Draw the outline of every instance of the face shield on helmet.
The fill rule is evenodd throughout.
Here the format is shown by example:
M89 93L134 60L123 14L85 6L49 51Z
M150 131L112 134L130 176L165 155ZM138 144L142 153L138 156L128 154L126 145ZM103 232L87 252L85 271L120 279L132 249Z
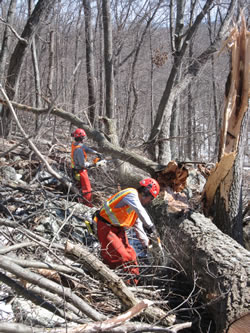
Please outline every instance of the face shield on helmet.
M150 194L155 198L157 197L160 191L160 187L158 182L155 179L151 178L148 178L144 179L139 182L141 186L146 187L149 191Z
M86 137L86 133L83 129L79 128L75 130L71 135L72 137L77 138L82 138Z

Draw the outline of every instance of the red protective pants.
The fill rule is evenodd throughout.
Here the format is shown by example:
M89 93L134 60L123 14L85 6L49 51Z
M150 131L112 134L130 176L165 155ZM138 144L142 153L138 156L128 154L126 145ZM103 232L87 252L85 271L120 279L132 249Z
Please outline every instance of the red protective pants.
M97 220L97 228L98 238L100 242L101 246L101 255L105 264L106 264L111 268L116 268L122 266L125 272L130 273L134 275L139 275L139 270L137 261L136 257L136 253L133 247L129 244L127 236L124 228L114 227L98 219ZM133 281L136 283L139 281L135 280ZM138 267L132 267L136 265Z
M92 196L91 190L92 192L91 186L88 175L87 170L81 170L80 172L79 170L80 178L81 190L83 198L83 204L84 204L90 207L93 207L92 202L91 204Z

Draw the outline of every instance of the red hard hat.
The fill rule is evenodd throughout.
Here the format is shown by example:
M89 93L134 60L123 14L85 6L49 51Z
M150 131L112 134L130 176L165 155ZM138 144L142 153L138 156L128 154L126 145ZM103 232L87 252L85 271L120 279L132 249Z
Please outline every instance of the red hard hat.
M149 191L154 198L156 198L158 195L160 191L160 187L158 182L155 179L151 178L147 178L145 179L144 179L140 181L140 185L145 187L149 189Z
M71 135L72 137L76 138L85 137L86 135L86 133L83 129L79 128L75 130Z

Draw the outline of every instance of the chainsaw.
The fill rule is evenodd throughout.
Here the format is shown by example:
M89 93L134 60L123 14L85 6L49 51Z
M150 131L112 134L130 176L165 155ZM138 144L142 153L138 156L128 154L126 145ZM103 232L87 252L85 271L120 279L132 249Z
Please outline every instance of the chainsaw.
M93 160L93 164L92 164L87 168L93 168L93 167L97 168L104 167L109 163L116 161L118 160L116 159L103 159L99 157L97 157Z
M93 160L93 164L90 166L98 168L100 167L103 167L107 165L107 161L106 159L102 159L99 157L97 157Z

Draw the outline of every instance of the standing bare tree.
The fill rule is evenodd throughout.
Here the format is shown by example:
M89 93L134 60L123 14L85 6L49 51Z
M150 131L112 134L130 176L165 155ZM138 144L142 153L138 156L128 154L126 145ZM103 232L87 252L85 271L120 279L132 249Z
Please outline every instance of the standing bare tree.
M183 44L184 38L184 26L185 28L184 19L185 1L181 0L176 3L176 19L175 28L171 26L171 29L173 36L171 36L171 48L173 55L173 66L177 68L178 70L175 80L175 85L178 85L181 79L182 73L182 62L178 63L180 52ZM179 107L179 96L177 96L172 108L171 118L170 125L170 137L177 137L179 133L178 129L180 112ZM178 156L177 149L176 140L171 140L170 142L172 157L174 160ZM173 13L173 1L171 0L170 3L171 8L170 13ZM192 17L193 9L192 6L190 10L191 17ZM163 149L163 151L165 146L164 141L162 141ZM170 23L174 21L173 19L170 19ZM161 154L163 157L164 151ZM192 18L189 20L192 21Z
M9 5L6 21L6 24L4 29L2 45L1 44L0 59L0 74L1 72L0 83L4 84L6 78L5 77L7 60L9 56L10 40L10 35L11 33L10 28L12 24L14 17L16 5L16 0L12 0ZM3 133L3 123L1 123L0 129L0 133ZM0 111L1 109L0 116L1 117L4 108L1 104Z
M25 57L29 49L28 47L41 22L49 13L53 6L54 2L53 0L39 0L36 5L26 24L22 33L18 40L17 44L14 51L11 56L9 64L6 85L6 90L10 99L14 99L16 92L17 94L18 85L20 74ZM11 114L8 108L4 108L4 109L1 115L2 125L2 132L0 132L1 135L6 136L8 135L10 129L11 119Z
M231 37L228 42L232 50L232 67L226 87L223 125L222 125L220 141L219 161L209 177L204 190L205 206L206 212L214 217L214 221L218 228L242 244L243 240L242 229L243 231L242 218L242 176L243 154L245 146L244 141L247 136L247 125L248 119L250 83L249 72L250 49L249 42L249 36L244 18L242 18L242 23L239 33L236 27L232 32Z
M129 82L128 101L126 113L126 121L122 132L121 139L121 145L125 147L125 142L130 138L131 134L131 130L137 110L138 104L138 90L136 86L136 82L135 78L136 72L136 65L138 61L139 54L141 51L144 40L148 31L153 20L157 14L160 7L163 1L159 0L154 8L151 13L146 12L145 17L146 24L141 35L136 43L136 46L134 50L133 60L132 61L130 78ZM133 100L133 105L131 105Z
M15 12L16 4L17 0L11 0L9 6L6 20L6 24L4 29L2 45L1 44L0 59L0 69L1 77L0 79L3 84L5 79L6 66L7 60L9 56L10 40L11 33L10 29L12 26L13 21Z
M165 134L161 137L161 141L164 145L161 149L161 153L158 159L159 162L166 163L171 159L171 152L169 143L166 139L170 137L169 124L171 117L173 106L177 97L187 86L189 82L191 82L201 69L207 62L211 54L212 54L217 50L219 45L218 43L224 35L231 20L233 11L236 1L232 0L225 15L220 28L211 46L210 46L203 52L197 58L193 63L192 67L192 75L187 74L183 76L180 85L176 85L176 79L184 57L188 49L189 42L190 44L193 38L206 14L211 10L214 5L213 0L207 0L202 9L196 17L192 25L181 38L182 38L181 46L178 52L178 57L176 57L175 65L171 69L166 85L159 104L157 113L153 127L149 137L149 141L151 144L151 155L154 156L155 150L155 144L160 133Z
M193 106L192 99L192 93L191 84L190 82L187 89L188 91L188 99L187 126L187 144L186 146L187 156L191 161L192 159L192 150L195 158L196 152L195 142L192 146L193 141L192 134L194 128L195 130L195 107ZM191 5L190 16L190 21L189 26L191 27L193 23L194 7L196 2L195 0L191 0L190 7ZM191 65L191 63L193 56L193 50L194 46L193 43L190 43L188 53L189 51L189 65Z
M114 72L113 59L112 26L110 8L110 0L102 0L103 22L104 44L104 52L105 72L105 76L106 94L105 99L106 97L106 116L111 119L113 119L115 114L114 109Z
M36 38L35 34L32 38L31 47L32 59L34 71L34 75L35 95L35 105L37 108L41 108L42 106L41 95L41 83L39 67L37 55ZM29 10L29 15L31 15L33 8L34 4L32 3L34 2L33 0L29 0L28 6ZM39 115L36 115L36 121L35 126L36 132L37 132L39 125Z
M78 62L79 64L79 59L82 59L82 56L79 55L80 51L81 31L82 33L83 24L83 20L81 20L81 16L83 7L81 5L79 9L78 8L78 13L76 27L74 47L74 68L77 68ZM72 113L75 114L77 110L78 104L77 94L79 82L79 71L73 78L72 97ZM70 133L71 131L71 124L70 126Z
M95 109L96 111L96 85L94 59L94 55L93 40L92 21L92 17L91 0L83 0L83 4L85 17L85 32L86 54L86 63L88 94L88 108L89 108L88 112L90 123L94 126L96 114Z

